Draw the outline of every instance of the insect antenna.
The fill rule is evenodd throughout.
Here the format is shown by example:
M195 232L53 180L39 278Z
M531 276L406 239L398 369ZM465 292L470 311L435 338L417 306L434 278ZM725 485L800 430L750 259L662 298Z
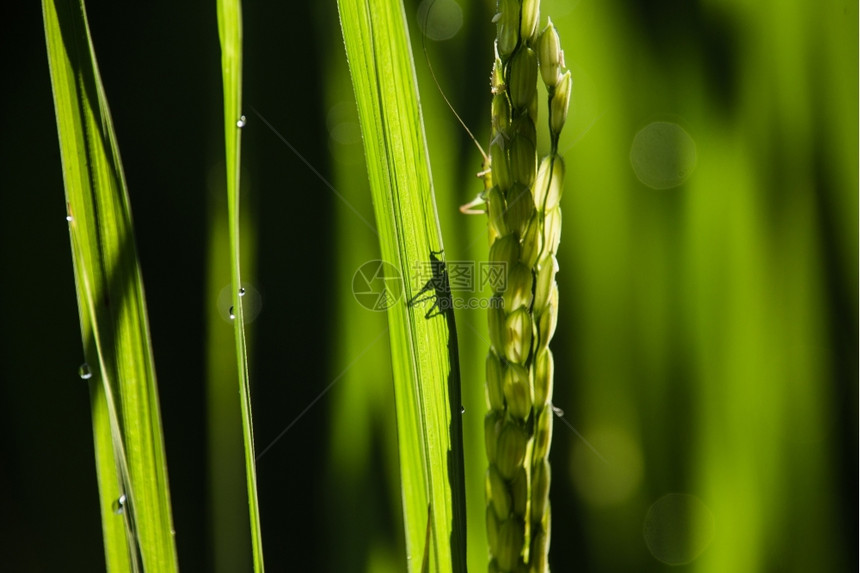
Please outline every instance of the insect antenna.
M477 139L461 117L447 97L438 80L430 60L426 44L426 39L428 27L429 17L436 0L432 0L424 15L422 27L422 49L429 72L440 94L447 105L460 124L467 133L479 151L484 161L484 165L489 165L489 158Z

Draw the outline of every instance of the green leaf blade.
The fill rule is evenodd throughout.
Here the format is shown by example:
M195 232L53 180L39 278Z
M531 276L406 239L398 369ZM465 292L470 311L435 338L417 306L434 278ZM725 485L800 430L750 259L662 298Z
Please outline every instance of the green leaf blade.
M407 298L388 309L397 416L406 543L410 567L416 569L428 554L431 571L465 571L465 513L462 496L451 491L462 492L462 448L459 427L459 385L456 349L449 355L447 322L440 317L425 318L426 307L406 304L424 285L416 276L416 269L429 263L431 251L440 252L442 248L414 70L403 7L399 2L343 0L339 2L341 24L358 107L383 259L397 266L404 275ZM457 408L449 407L449 383L456 387ZM424 542L430 520L430 547Z
M111 571L137 570L141 566L152 570L176 571L177 563L156 381L140 270L134 242L131 212L118 148L89 33L84 3L43 1L43 12L61 153L85 359L94 372L90 382L95 447L107 565ZM121 494L127 498L120 514L113 509Z
M257 573L264 571L262 540L256 479L256 458L254 444L247 348L244 324L243 300L239 293L241 286L240 205L241 130L245 120L242 113L242 13L240 0L217 0L217 12L220 44L224 107L224 122L227 186L228 218L231 262L232 306L234 313L234 337L239 379L239 387L245 459L245 467L254 568Z

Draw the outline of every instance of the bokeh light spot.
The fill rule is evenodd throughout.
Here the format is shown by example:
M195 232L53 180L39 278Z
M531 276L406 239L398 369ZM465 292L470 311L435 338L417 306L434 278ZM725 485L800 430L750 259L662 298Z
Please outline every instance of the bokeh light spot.
M453 37L461 30L463 23L463 14L460 6L455 0L423 0L417 10L417 19L422 31L428 39L435 41L444 41Z
M643 184L655 189L668 189L680 185L686 181L696 167L697 159L697 151L695 141L679 124L657 120L649 124L640 130L634 137L630 152L630 162L636 176Z
M360 142L361 138L361 134L356 111L355 106L352 102L340 102L333 105L329 110L326 119L327 127L331 138L339 143L348 145Z
M657 500L649 509L646 515L644 525L644 538L649 550L656 559L670 565L682 565L692 562L706 549L714 536L715 526L713 514L707 506L697 497L689 494L670 493Z

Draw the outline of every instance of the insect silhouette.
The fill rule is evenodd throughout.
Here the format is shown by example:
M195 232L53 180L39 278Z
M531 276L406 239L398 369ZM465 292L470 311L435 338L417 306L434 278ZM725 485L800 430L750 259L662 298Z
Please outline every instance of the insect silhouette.
M446 316L450 332L455 332L454 323L453 303L447 269L444 261L438 257L444 251L430 251L430 264L432 275L418 292L408 301L407 306L412 307L429 300L434 300L433 306L424 314L427 319L442 315Z
M448 452L448 477L452 495L452 507L458 514L465 506L465 479L462 441L463 424L462 417L464 410L461 401L461 385L458 344L454 309L447 268L444 261L438 257L444 251L430 251L429 257L432 275L418 292L406 304L411 308L425 301L433 300L433 304L424 315L425 319L430 319L440 315L445 315L448 332L448 354L450 369L448 379L448 402L450 410L450 430L452 447ZM466 534L464 526L451 531L452 554L460 556L457 571L465 571L465 552L453 550L456 546L466 548ZM454 523L465 524L465 516L460 513Z

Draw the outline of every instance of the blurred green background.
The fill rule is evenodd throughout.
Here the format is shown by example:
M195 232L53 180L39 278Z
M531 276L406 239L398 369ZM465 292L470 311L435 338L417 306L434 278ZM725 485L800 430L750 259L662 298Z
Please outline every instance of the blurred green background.
M554 426L552 570L557 571L852 571L857 569L858 161L858 4L850 0L543 1L543 11L557 24L574 81L573 104L561 144L568 165L560 262L561 321L552 346L556 356L555 404L565 412ZM404 563L386 316L363 309L352 295L352 277L361 264L378 257L377 238L361 219L373 220L351 87L334 3L245 3L245 278L261 309L250 327L257 452L290 427L257 464L264 547L270 571L403 571ZM126 170L145 282L160 390L180 562L186 570L248 571L251 563L229 322L218 295L229 282L224 237L223 163L218 42L214 2L88 3L89 20ZM0 410L0 569L12 571L100 570L103 559L86 385L76 375L81 349L55 125L40 10L33 2L19 4L0 21L5 76L0 136L3 208L0 217L3 293ZM479 191L480 156L440 98L421 53L417 2L408 1L405 10L413 41L447 259L481 261L486 255L485 221L456 211ZM494 2L436 1L427 51L444 90L483 145L488 137ZM464 392L471 570L484 568L483 499L483 363L487 345L484 312L458 313ZM260 119L271 123L339 194L335 194Z

